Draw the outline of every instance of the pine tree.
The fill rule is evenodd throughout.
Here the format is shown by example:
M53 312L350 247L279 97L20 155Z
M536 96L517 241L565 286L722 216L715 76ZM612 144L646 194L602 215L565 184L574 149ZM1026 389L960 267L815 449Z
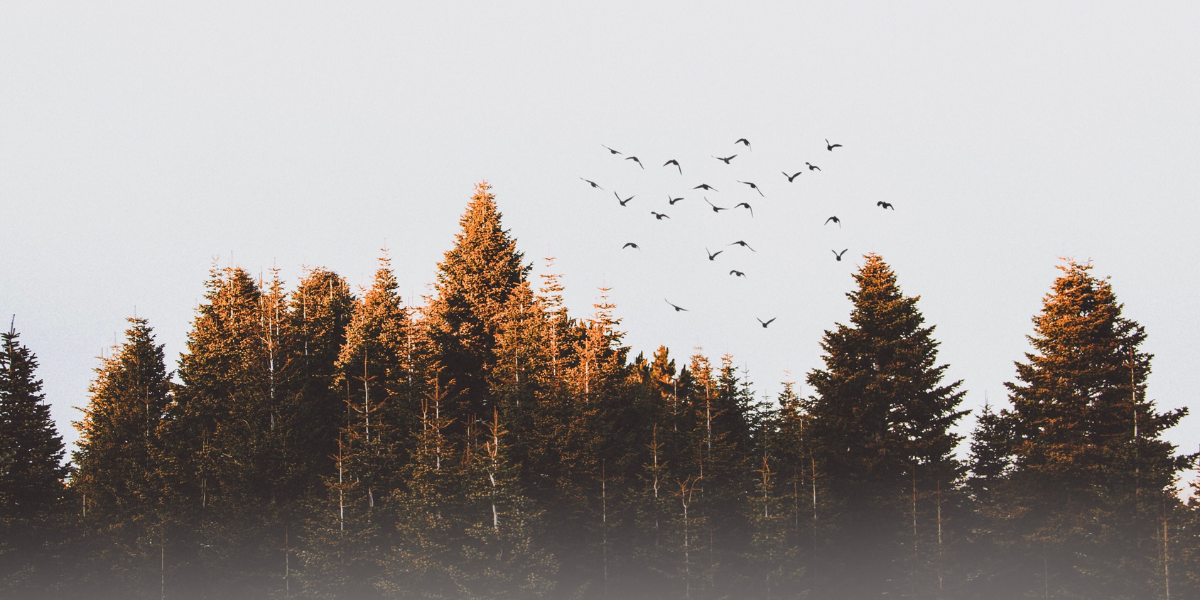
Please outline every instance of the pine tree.
M64 482L69 470L62 462L65 451L42 392L42 381L35 376L38 365L36 355L20 342L14 326L0 336L0 472L0 558L0 592L7 590L24 597L54 597L53 589L61 577L56 571L54 541L59 540L58 519L64 508L65 493Z
M1006 442L1013 463L1012 472L996 493L1009 518L1007 540L1024 560L1012 566L1027 588L1057 597L1143 597L1148 590L1162 589L1160 545L1152 542L1160 529L1163 498L1169 496L1168 513L1179 508L1172 492L1180 472L1195 463L1196 455L1175 456L1175 447L1160 436L1180 421L1187 409L1160 411L1145 394L1152 356L1139 349L1147 337L1143 327L1125 317L1109 282L1091 275L1091 265L1067 260L1034 322L1033 349L1017 367L1017 381L1007 385L1012 409L1004 413L1005 424L1013 433Z
M807 380L817 393L805 407L812 418L812 437L819 479L827 507L824 523L828 540L821 552L826 558L821 566L824 592L833 597L859 597L867 595L917 593L919 581L932 576L923 565L920 542L921 530L930 531L929 504L920 500L957 484L963 470L952 453L960 438L948 430L965 413L956 410L962 398L958 382L942 385L946 365L935 365L937 344L916 305L918 298L903 296L892 271L878 255L870 254L855 276L858 288L847 295L852 302L851 323L826 332L822 344L825 368L811 371Z
M153 332L145 319L130 318L125 342L108 358L103 359L89 390L90 399L82 420L75 424L81 435L72 461L77 466L70 485L86 506L83 522L94 554L90 559L99 566L96 572L109 574L119 581L99 581L131 595L143 595L160 591L166 552L160 547L165 529L165 499L162 494L164 474L172 468L164 459L163 444L164 421L170 400L170 375L165 367L163 346L155 343Z

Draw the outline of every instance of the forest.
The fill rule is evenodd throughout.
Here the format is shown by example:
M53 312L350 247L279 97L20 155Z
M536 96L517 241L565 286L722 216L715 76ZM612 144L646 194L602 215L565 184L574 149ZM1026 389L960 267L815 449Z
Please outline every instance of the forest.
M1198 461L1162 438L1187 412L1159 406L1145 394L1152 361L1143 327L1123 316L1114 289L1086 263L1065 261L1028 333L1031 351L1017 358L1004 405L967 414L962 381L947 381L934 332L883 257L868 253L856 273L847 322L832 324L820 341L824 365L805 374L805 397L788 381L773 402L764 402L731 356L677 355L662 346L648 357L625 346L615 306L602 297L588 316L570 314L557 275L533 277L486 184L478 185L424 307L403 304L390 261L382 257L370 288L356 294L337 272L311 267L296 284L214 264L178 363L170 366L148 320L130 317L124 341L100 358L77 426L81 439L69 457L41 389L36 354L12 327L0 339L0 592L2 598L687 599L1035 598L1132 599L1200 598L1200 502L1187 498L1183 473ZM963 422L978 423L967 440L953 432Z

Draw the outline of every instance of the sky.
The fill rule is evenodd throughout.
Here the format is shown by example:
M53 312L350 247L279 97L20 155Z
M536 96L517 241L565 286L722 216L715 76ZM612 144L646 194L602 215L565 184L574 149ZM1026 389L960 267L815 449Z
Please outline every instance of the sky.
M276 266L293 285L307 267L324 266L366 286L386 246L406 298L421 304L476 183L488 180L512 235L538 275L553 255L573 314L587 316L605 286L634 354L666 345L680 361L700 348L713 359L729 353L763 396L774 396L786 379L799 382L820 363L821 333L848 319L852 273L868 251L882 255L933 326L949 379L963 381L966 408L1005 403L1005 390L1063 257L1092 262L1096 276L1109 277L1127 316L1144 325L1155 361L1148 392L1161 408L1189 407L1193 413L1166 437L1191 453L1200 447L1200 403L1190 377L1200 361L1198 283L1200 195L1200 3L797 2L413 3L379 2L6 2L0 2L0 311L37 355L59 431L71 442L94 368L133 315L148 318L174 367L212 267L236 264L256 274ZM755 209L712 213L704 199L724 208L746 201ZM635 199L621 208L612 192ZM677 158L683 173L660 165ZM763 196L737 181L757 182ZM712 157L738 155L728 166ZM783 174L805 171L790 184Z

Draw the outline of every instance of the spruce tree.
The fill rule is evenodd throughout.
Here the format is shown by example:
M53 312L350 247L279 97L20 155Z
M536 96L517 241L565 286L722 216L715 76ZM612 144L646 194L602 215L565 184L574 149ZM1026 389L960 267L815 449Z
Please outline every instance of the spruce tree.
M853 304L849 325L837 324L822 340L825 368L812 371L806 380L816 393L807 404L821 493L825 498L824 538L819 589L830 597L858 597L915 593L933 574L923 564L920 537L932 529L929 504L920 500L957 484L963 469L952 453L960 438L949 429L964 413L957 409L963 396L958 383L942 384L946 365L936 365L937 344L916 305L918 298L905 296L897 285L895 273L876 255L870 253L856 275L857 289L847 294Z
M435 295L428 307L425 322L437 359L445 369L445 378L456 382L459 398L452 410L457 422L455 429L463 427L468 420L485 419L492 411L485 374L494 362L495 339L499 329L498 317L503 311L509 296L518 285L525 281L531 267L523 263L523 254L516 250L515 241L503 227L491 186L484 182L479 184L460 222L461 230L456 237L455 244L438 266Z
M1016 381L1007 385L1012 409L1003 414L1012 438L1004 441L1014 467L996 493L1007 518L1006 542L1015 552L1009 567L1017 572L1012 580L1026 584L1023 589L1058 597L1118 598L1148 597L1152 590L1163 591L1161 545L1153 542L1159 535L1163 508L1170 513L1179 507L1172 493L1180 472L1195 463L1196 455L1176 456L1175 447L1161 437L1186 414L1186 409L1160 411L1145 394L1152 356L1140 349L1147 336L1143 327L1124 316L1109 281L1091 275L1091 265L1067 261L1044 301L1042 312L1034 317L1034 334L1028 337L1033 349L1017 367Z

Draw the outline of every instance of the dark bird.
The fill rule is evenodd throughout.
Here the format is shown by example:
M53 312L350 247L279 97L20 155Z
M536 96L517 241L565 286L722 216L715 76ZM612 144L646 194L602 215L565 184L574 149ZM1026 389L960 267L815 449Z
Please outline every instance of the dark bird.
M758 192L761 196L765 197L760 188L755 184L751 182L745 181L741 181L737 181L746 185Z
M813 170L820 171L821 169L817 166L813 165L810 163L806 162L806 164L811 172Z
M680 166L677 160L673 159L672 159L663 164L664 167L672 164L676 166L679 171L679 172L682 176L682 171Z
M783 172L783 173L790 183L797 177L801 175L803 171L801 171L789 176L786 172Z
M840 219L836 216L832 216L823 224L827 224L830 222L834 222L838 224L840 229L841 225Z
M890 209L894 211L894 208L892 204L884 201L878 201L876 206L879 206L885 209Z
M676 202L684 200L684 198L683 197L673 198L668 195L669 204L673 206Z
M654 211L649 211L655 216L656 220L661 220L665 218L669 219L669 216L665 214L656 212Z
M723 210L728 210L727 208L719 207L718 208L715 204L714 206L705 196L705 200L712 208L713 212L718 213Z
M736 154L728 157L721 157L713 156L713 158L717 158L716 159L721 161L728 165L732 159L736 157L737 156Z
M635 243L629 242L631 243L627 243L622 246L622 249L632 247L632 248L640 250L640 247Z
M606 146L602 144L602 148L603 147L609 151L612 155L622 154L622 153L618 151Z
M838 147L842 147L842 145L840 144L830 144L830 142L826 139L825 139L827 146L828 151L832 151L833 149Z
M738 277L743 277L744 279L745 275L744 272L739 271L735 270L731 270L728 274L735 275Z
M734 208L744 207L750 210L753 218L753 210L751 206L747 203L745 202L741 202L743 203L736 204Z
M618 194L614 191L614 194L622 207L626 206L628 202L632 200L635 196L630 196L630 197L623 200L622 200Z
M706 253L708 253L708 258L710 261L714 261L716 256L717 256L723 252L724 251L710 252L706 247Z
M835 255L837 261L840 262L842 259L842 255L849 249L844 249L844 250L840 252L841 253L831 250Z
M770 320L766 321L765 322L760 319L756 317L756 318L762 326L763 328L767 328L776 318L771 318Z
M751 250L752 251L756 251L745 242L741 240L732 243L727 245L738 245L746 248Z
M624 159L627 160L632 160L636 162L643 170L645 168L644 167L640 161L636 156L631 156Z
M605 188L603 188L594 182L583 178L581 176L581 180L585 181L587 183L592 187L594 188L603 190Z
M720 191L705 183L703 183L692 189L701 189L715 191Z
M735 140L735 145L739 143L745 145L748 149L752 149L750 143L747 139L743 138L741 138L736 141Z
M669 302L669 300L664 299L668 304L674 308L676 312L685 311L689 310L687 309L686 309Z

